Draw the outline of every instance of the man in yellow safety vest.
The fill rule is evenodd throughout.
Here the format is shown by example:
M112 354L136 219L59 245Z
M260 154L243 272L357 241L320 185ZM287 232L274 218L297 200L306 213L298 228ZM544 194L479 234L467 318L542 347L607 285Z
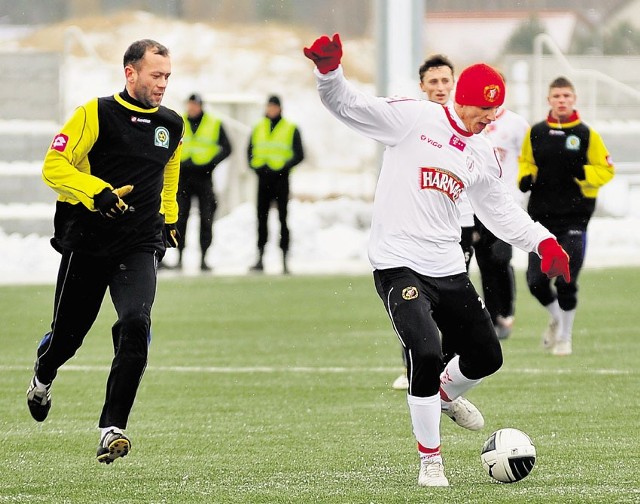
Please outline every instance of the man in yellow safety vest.
M212 230L214 216L217 204L213 186L212 173L216 166L231 154L231 146L220 119L203 110L203 101L200 95L192 93L187 102L187 111L183 116L185 127L183 142L178 195L179 215L177 227L182 238L179 242L179 257L177 267L181 269L183 252L185 247L187 223L191 209L192 198L197 198L200 216L201 271L210 271L206 261L206 254L212 242L213 235Z
M265 116L255 126L252 132L248 149L248 159L250 167L254 170L258 177L257 211L258 229L258 261L251 267L251 271L262 272L264 268L263 263L264 250L268 237L268 214L273 201L277 205L280 223L280 247L283 252L283 273L288 274L287 257L289 246L289 230L287 226L287 208L289 196L289 172L305 158L299 131L295 124L282 117L281 103L279 96L271 96L267 103Z

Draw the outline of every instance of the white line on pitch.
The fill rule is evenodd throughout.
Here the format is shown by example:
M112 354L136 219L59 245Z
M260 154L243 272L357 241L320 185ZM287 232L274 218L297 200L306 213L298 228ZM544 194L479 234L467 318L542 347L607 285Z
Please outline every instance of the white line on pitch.
M152 372L199 373L221 374L262 373L341 374L371 372L369 373L396 373L402 370L397 367L323 367L301 366L247 366L243 367L225 366L150 366L146 370ZM639 370L623 369L554 369L532 368L512 368L499 370L497 374L523 374L536 375L540 374L555 375L567 374L624 375L638 374ZM92 372L109 372L109 366L79 365L64 365L59 371ZM23 371L32 367L30 366L0 365L0 371Z

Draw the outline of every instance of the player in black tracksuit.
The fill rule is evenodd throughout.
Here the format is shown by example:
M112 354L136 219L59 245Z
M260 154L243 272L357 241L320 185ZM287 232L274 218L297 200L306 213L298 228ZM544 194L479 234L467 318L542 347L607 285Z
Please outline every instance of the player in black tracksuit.
M530 254L527 272L527 280L530 291L551 315L549 326L543 337L543 344L555 355L567 355L571 353L571 334L577 303L578 277L585 255L587 226L594 211L599 188L613 178L614 168L610 161L608 152L599 134L581 121L578 112L574 109L575 91L571 82L562 76L551 82L548 99L551 110L546 120L534 125L525 137L519 163L518 185L523 192L530 192L528 211L532 218L540 223L552 232L569 255L571 279L569 283L559 277L555 279L555 291L548 277L539 273L540 258L535 254Z
M77 352L98 314L104 297L108 289L118 317L112 328L114 355L106 389L106 396L99 422L102 433L97 457L100 462L108 463L128 453L131 443L124 433L140 380L146 367L151 323L151 309L155 298L157 261L163 256L166 246L177 246L175 227L178 215L176 199L183 120L178 114L160 105L171 67L167 48L154 41L142 40L131 45L124 56L126 89L116 95L94 99L77 109L53 141L44 161L43 180L58 194L52 244L62 255L55 293L53 319L50 330L38 346L34 377L28 390L27 400L32 416L38 421L45 420L51 405L50 388L59 368Z

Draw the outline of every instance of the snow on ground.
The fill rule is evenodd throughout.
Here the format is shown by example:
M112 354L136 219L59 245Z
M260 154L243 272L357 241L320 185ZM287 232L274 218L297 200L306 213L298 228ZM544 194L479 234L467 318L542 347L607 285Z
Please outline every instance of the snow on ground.
M362 199L345 196L337 199L314 201L301 201L294 198L290 203L289 221L291 232L290 270L294 274L352 273L361 274L371 271L366 254L371 214L371 202ZM244 275L256 258L256 227L255 210L252 203L245 203L214 223L214 243L207 256L208 262L213 268L212 275ZM55 281L59 255L50 247L48 238L35 235L23 236L16 234L6 235L0 228L0 283L51 283ZM586 267L591 268L610 266L640 266L640 215L621 218L596 217L590 223ZM162 275L199 275L198 215L194 213L189 220L183 272L163 271ZM279 225L275 208L269 216L270 239L265 254L265 274L281 274L281 253L277 245ZM36 212L41 216L48 211L53 217L53 206L21 206L21 213ZM516 249L513 264L518 269L526 268L526 254ZM166 264L173 265L177 258L176 250L170 250L165 259ZM298 172L295 176L304 179L304 174Z

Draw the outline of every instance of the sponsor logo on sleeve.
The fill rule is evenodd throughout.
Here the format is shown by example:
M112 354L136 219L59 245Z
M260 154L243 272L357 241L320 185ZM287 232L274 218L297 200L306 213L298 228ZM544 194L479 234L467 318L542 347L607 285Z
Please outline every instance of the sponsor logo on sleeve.
M439 168L425 167L421 167L420 170L421 177L420 179L421 189L433 189L446 194L453 202L457 201L464 188L463 182L454 174L448 171Z
M50 147L52 150L56 150L60 152L64 152L68 143L69 137L64 134L60 133L55 136Z

